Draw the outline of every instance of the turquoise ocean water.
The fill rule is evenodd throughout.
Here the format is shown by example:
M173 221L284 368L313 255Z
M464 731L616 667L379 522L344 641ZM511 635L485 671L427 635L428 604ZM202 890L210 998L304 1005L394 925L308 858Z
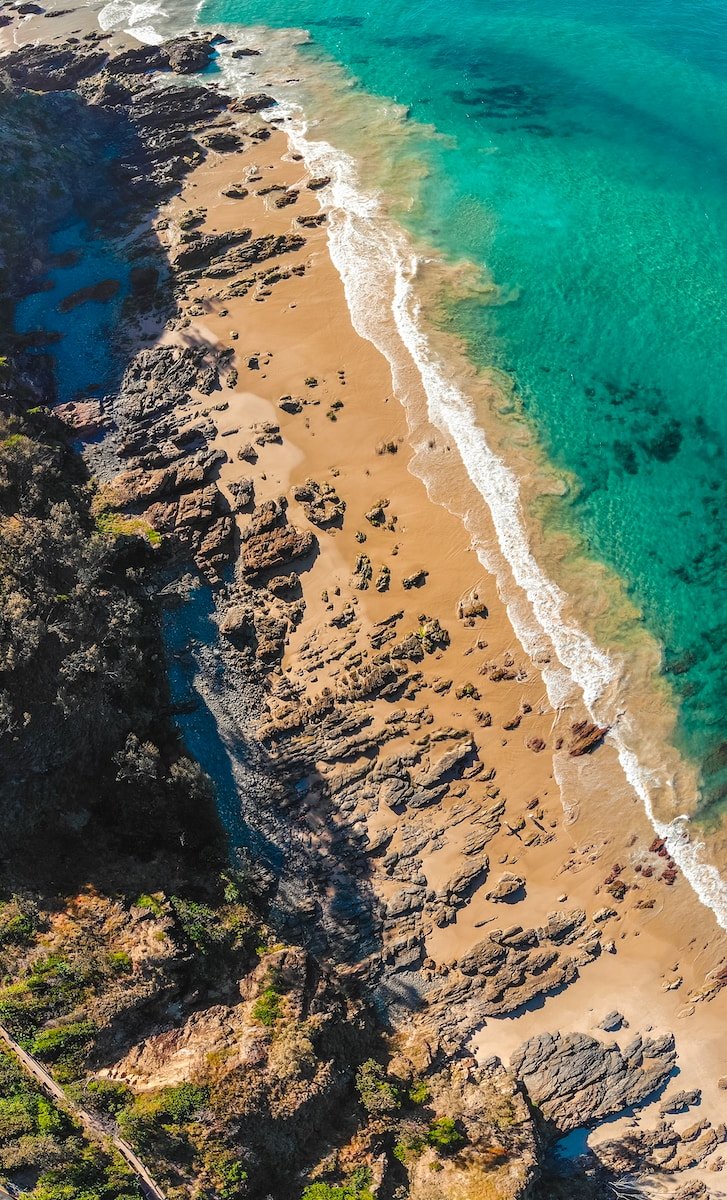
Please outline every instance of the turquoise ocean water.
M701 769L700 828L712 830L727 811L727 693L724 682L727 612L725 515L727 420L727 0L644 0L639 6L601 0L410 0L205 0L194 11L188 0L111 0L99 17L104 26L125 26L145 41L188 27L220 27L272 53L239 62L241 89L264 90L279 48L304 79L291 98L304 105L312 137L326 137L364 163L366 153L392 159L379 178L392 191L388 208L407 227L415 247L432 247L451 264L470 263L490 290L454 289L447 300L448 326L465 338L474 361L506 375L547 459L568 484L565 496L537 508L547 527L574 533L586 558L605 563L620 578L641 622L662 648L664 674L678 703L678 746ZM608 611L588 626L599 645L626 645L635 628ZM401 137L385 142L372 97L382 113L389 106ZM362 240L360 273L369 270ZM326 105L343 109L332 121ZM724 855L724 836L711 845ZM270 31L300 31L299 38Z
M487 269L505 303L460 302L453 317L480 362L495 364L510 374L549 457L579 481L558 520L574 522L591 554L616 569L664 650L664 663L680 701L680 739L704 769L702 815L724 802L727 786L727 691L724 685L727 630L726 533L727 344L727 4L722 0L650 0L637 6L593 0L478 0L363 3L326 0L209 0L198 19L307 29L312 39L304 54L331 57L350 71L362 89L405 105L413 118L448 136L420 144L428 171L419 202L408 219L414 231L454 259L465 258Z

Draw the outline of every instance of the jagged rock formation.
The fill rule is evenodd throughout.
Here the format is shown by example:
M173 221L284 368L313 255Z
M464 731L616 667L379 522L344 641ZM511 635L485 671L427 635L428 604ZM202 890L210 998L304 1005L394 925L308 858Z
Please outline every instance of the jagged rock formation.
M543 1115L561 1134L600 1120L639 1104L662 1089L670 1077L677 1059L673 1035L652 1038L636 1035L623 1050L616 1044L606 1045L584 1034L556 1034L540 1034L529 1040L517 1051L512 1060L512 1068Z
M383 1088L400 1094L378 1129L374 1118L356 1132L384 1194L393 1194L404 1176L390 1155L391 1130L417 1144L405 1185L416 1200L464 1195L531 1196L538 1150L523 1093L497 1061L480 1068L458 1057L485 1020L512 1014L574 982L609 944L604 931L617 910L564 907L508 926L506 905L528 900L523 876L513 870L520 847L544 845L554 836L537 796L515 817L478 732L492 728L492 714L480 707L450 727L435 718L436 696L480 701L479 680L453 687L445 659L457 627L480 628L489 612L474 588L450 614L430 611L411 623L395 610L373 626L360 617L357 592L387 593L396 568L362 552L352 564L354 594L323 596L325 617L307 633L291 671L284 650L306 614L301 582L325 537L341 528L347 513L335 486L311 478L284 497L259 501L255 478L219 479L229 460L216 414L227 410L239 383L231 352L179 344L140 351L102 401L72 405L58 415L81 437L107 436L86 453L103 485L93 517L124 545L131 570L150 570L154 556L174 573L191 561L215 584L214 618L221 638L211 647L189 643L234 776L250 834L280 872L270 911L277 930L306 941L308 951L264 947L262 964L237 974L230 964L200 1001L200 986L217 952L211 931L188 908L188 923L207 948L199 976L150 941L147 915L134 914L135 976L126 1007L120 987L94 999L94 1013L108 1033L98 1036L94 1065L102 1076L148 1092L194 1079L213 1091L211 1132L227 1127L246 1145L257 1196L283 1161L304 1163L312 1135L321 1145L339 1104L355 1107L352 1078L364 1008L318 967L314 952L346 966L348 987L363 986L398 1027L412 1031L409 1061L391 1066ZM130 198L126 218L174 191L183 175L208 152L244 151L269 134L236 121L275 102L263 94L232 103L215 89L151 83L149 70L197 71L215 50L206 38L130 50L110 58L91 41L90 48L20 51L8 60L12 80L50 91L76 84L105 127L126 131L111 176ZM580 1034L528 1042L514 1060L523 1088L559 1132L641 1102L667 1081L675 1059L673 1039L633 1039L623 1051ZM167 242L168 263L134 262L131 310L153 312L203 279L215 281L217 299L243 296L305 271L303 235L203 232L204 208L155 225ZM667 1122L639 1145L644 1163L701 1161L718 1144L723 1132L697 1122L678 1151ZM137 737L113 765L141 796L169 794L174 776ZM525 679L525 667L510 651L489 654L478 670L485 682L513 687ZM282 442L276 421L256 421L236 458L254 464L260 450ZM456 1123L458 1153L438 1158L428 1123L447 1112ZM565 751L577 759L598 747L607 730L577 723ZM388 499L365 510L367 540L396 527ZM230 939L258 932L250 913L225 912ZM263 187L271 211L296 203L300 189ZM515 695L502 730L517 730L532 708ZM424 566L400 579L405 590L435 591ZM173 905L153 936L178 937L182 918ZM288 1174L271 1184L286 1200L303 1177ZM617 903L623 896L618 863L604 885ZM603 1156L622 1164L630 1152L623 1139ZM305 402L283 396L280 411L299 415ZM205 1146L195 1144L195 1171L208 1171ZM246 348L247 367L259 371L266 355ZM193 935L187 931L181 956L196 961ZM430 1099L408 1103L424 1076ZM249 195L243 184L224 190L229 199ZM325 213L296 220L315 230ZM178 585L172 580L162 594L171 603ZM538 752L547 743L532 736L525 743ZM107 229L120 221L106 204ZM189 836L175 826L171 840Z
M218 365L202 348L159 347L138 352L124 373L118 393L104 398L103 409L116 426L111 440L127 469L112 478L102 493L104 502L120 513L144 516L153 529L165 537L174 553L194 560L202 570L214 574L230 561L233 527L227 502L214 481L224 453L210 448L208 438L215 433L211 421L183 421L184 410L189 408L195 394L204 394L217 377Z

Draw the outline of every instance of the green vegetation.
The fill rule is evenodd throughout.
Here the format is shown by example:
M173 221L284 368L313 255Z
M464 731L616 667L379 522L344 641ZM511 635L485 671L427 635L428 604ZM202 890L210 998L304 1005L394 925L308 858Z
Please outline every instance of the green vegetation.
M182 1126L206 1106L209 1096L208 1089L184 1083L154 1091L145 1092L136 1096L130 1106L119 1112L118 1123L122 1134L141 1148L152 1148L165 1134L180 1135Z
M76 1084L67 1089L70 1096L84 1109L110 1117L116 1117L133 1102L133 1092L122 1082L103 1079L87 1079L80 1084Z
M427 1144L424 1135L410 1135L400 1139L394 1146L393 1153L395 1157L401 1162L406 1165L414 1161L422 1152Z
M252 1010L253 1018L261 1024L267 1027L272 1027L281 1016L282 994L272 985L268 985L257 998Z
M121 951L114 951L108 954L108 961L112 971L116 974L127 974L131 972L133 968L132 960L127 952Z
M41 1030L32 1041L30 1051L36 1057L54 1065L56 1075L63 1083L78 1078L82 1072L86 1051L93 1040L95 1032L94 1026L89 1021L80 1021Z
M164 898L162 894L150 895L142 893L137 899L135 903L137 907L149 909L155 916L160 917L165 913Z
M399 1109L401 1101L398 1089L387 1080L384 1067L373 1059L368 1059L359 1068L356 1075L356 1085L362 1104L371 1117L380 1117L393 1113Z
M36 1182L22 1193L30 1200L139 1200L141 1194L135 1178L117 1156L86 1140L81 1129L37 1089L34 1083L8 1053L0 1050L0 1173L7 1174L32 1168L37 1174Z
M447 1154L452 1153L464 1144L465 1138L456 1127L455 1121L449 1117L441 1117L433 1122L426 1134L426 1143L441 1153Z
M219 913L208 905L174 896L171 900L173 910L186 937L198 951L204 954L209 953L213 947L226 941L227 931L220 922Z
M418 1080L411 1085L408 1092L408 1099L410 1103L417 1106L425 1104L430 1098L430 1090L428 1084L423 1080Z
M247 1193L248 1172L242 1160L231 1150L213 1148L208 1150L204 1157L204 1165L208 1176L216 1194L221 1200L236 1200Z
M370 1172L365 1168L359 1168L347 1183L340 1185L333 1185L325 1183L315 1183L307 1187L302 1194L301 1200L374 1200L374 1196L369 1186L370 1182Z
M31 945L38 927L39 917L37 906L26 899L13 895L8 902L0 902L0 950L4 947Z
M156 530L143 518L123 515L110 509L103 509L95 515L95 528L99 534L114 538L125 536L140 536L145 538L151 546L158 547L162 542L162 535Z

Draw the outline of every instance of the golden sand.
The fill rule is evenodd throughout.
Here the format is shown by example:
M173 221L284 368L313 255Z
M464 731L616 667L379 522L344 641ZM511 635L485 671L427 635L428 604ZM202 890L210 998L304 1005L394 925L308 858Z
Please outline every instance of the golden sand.
M397 634L416 632L423 616L437 618L450 634L450 644L414 667L422 676L395 706L411 714L412 739L446 728L470 739L506 806L501 829L489 843L490 877L449 926L428 931L428 971L439 974L483 937L489 923L539 926L553 909L581 907L590 917L605 906L616 909L603 936L610 947L561 993L517 1017L487 1021L470 1046L483 1059L496 1052L505 1061L523 1039L543 1030L592 1031L610 1009L622 1011L632 1030L675 1031L682 1088L701 1087L704 1113L719 1121L727 1105L716 1081L727 1074L727 992L717 982L727 967L727 938L681 876L671 885L633 870L648 854L655 835L608 742L581 759L568 756L570 725L584 713L551 711L541 673L519 644L493 577L483 570L460 519L432 499L410 468L409 429L385 360L352 326L340 279L328 254L326 228L301 228L295 220L320 210L301 161L294 161L284 131L271 124L271 137L230 155L210 152L166 212L170 224L159 234L173 252L181 212L204 207L203 233L250 228L254 235L304 233L305 247L278 260L282 272L297 265L305 270L235 299L225 296L235 279L203 279L188 289L187 319L161 334L162 342L234 349L237 385L198 400L196 412L210 412L219 431L214 445L227 453L219 478L223 492L238 478L253 478L257 502L285 495L292 524L312 528L291 490L308 479L332 485L347 507L341 528L315 529L319 552L301 577L306 614L287 642L280 670L313 698L337 682L339 661L311 672L304 653L312 638L335 644L330 618L351 603L357 612L354 652L369 657L372 625L400 611ZM369 818L369 837L387 828L395 851L413 820L443 831L422 857L428 888L437 889L461 866L464 842L477 827L481 794L464 783L463 791L424 813L396 815L383 805ZM485 506L436 429L430 429L432 451L449 464L459 507ZM493 882L506 870L526 879L524 899L498 906L486 898ZM265 420L280 425L281 442L261 446L255 464L236 457ZM363 552L372 560L373 586L362 592L351 582L356 560ZM616 864L631 887L619 902L605 888ZM395 888L377 860L372 861L372 885L383 898ZM387 720L392 705L380 698L369 701L374 726ZM278 191L258 194L272 186L299 191L295 203L277 208ZM384 500L384 524L375 527L364 514ZM302 411L288 414L278 405L286 395L301 399ZM391 572L388 590L378 592L373 583L384 566ZM221 196L233 183L250 189L244 200ZM316 836L321 818L312 804L304 817ZM403 579L426 570L424 585L405 589ZM461 617L475 600L487 613ZM407 739L388 744L386 753L403 752ZM63 18L70 33L76 18Z

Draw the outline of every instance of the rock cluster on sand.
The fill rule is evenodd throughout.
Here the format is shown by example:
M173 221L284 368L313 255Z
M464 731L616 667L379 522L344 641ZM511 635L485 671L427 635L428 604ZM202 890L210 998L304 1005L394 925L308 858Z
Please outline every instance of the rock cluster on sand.
M531 666L511 639L497 642L496 596L472 574L445 593L435 557L406 543L410 506L390 483L375 481L354 501L335 453L289 479L277 461L329 415L343 426L356 401L355 382L341 402L345 373L311 360L300 373L275 379L259 325L251 336L244 316L280 282L286 291L314 267L325 214L293 216L331 181L269 176L259 148L271 132L239 118L275 103L264 92L232 103L216 89L150 81L148 70L198 71L211 60L213 42L200 38L125 51L110 58L94 44L45 56L33 48L10 57L10 77L54 90L78 80L109 117L123 111L137 148L116 167L140 205L169 193L195 164L231 152L256 156L215 175L212 197L191 191L155 225L168 246L168 274L141 265L134 293L150 305L166 288L184 304L181 319L167 325L168 344L134 354L118 386L101 402L79 403L58 414L83 437L112 429L93 460L112 511L146 521L161 534L169 557L193 561L214 583L215 645L192 648L206 700L217 716L231 757L240 745L240 795L250 827L281 864L276 920L347 966L400 1029L413 1029L426 1045L426 1062L455 1064L489 1022L540 1006L591 973L603 952L616 953L625 898L655 872L644 851L639 873L625 857L592 881L601 898L557 880L546 904L531 879L529 854L554 842L563 814L550 802L547 748L555 741L527 679ZM631 1037L623 1049L584 1034L563 1032L530 1038L512 1060L520 1082L512 1105L524 1114L524 1093L542 1111L551 1131L563 1132L645 1102L661 1089L677 1115L694 1101L667 1090L676 1055L672 1036ZM563 757L585 772L609 731L572 714L561 724ZM201 1061L204 1032L192 1021L150 1043L148 1063L174 1071L184 1052ZM376 472L407 466L398 427L384 421L371 436ZM496 1062L463 1071L461 1093L478 1113L480 1082L505 1093L513 1081ZM720 1129L695 1124L671 1158L699 1161L720 1141ZM643 1160L658 1163L677 1145L663 1111L663 1126L640 1145ZM526 792L515 776L524 759L537 765L541 783ZM206 1030L215 1047L220 1029L240 1013L224 1006ZM619 1033L629 1024L615 1009L601 1020L603 1033ZM313 589L316 562L332 563L338 552L341 565ZM425 1155L419 1172L422 1197L434 1174ZM142 1080L146 1049L124 1068ZM664 847L652 848L670 877L675 868ZM572 851L589 862L604 850L589 845ZM290 291L283 301L289 316L299 298ZM611 995L598 1006L599 1015L622 999Z
M606 1045L585 1034L544 1033L528 1040L514 1055L511 1065L545 1118L562 1133L590 1124L637 1105L664 1087L672 1072L676 1059L674 1038L670 1035L652 1039L637 1034L622 1050L617 1044Z

